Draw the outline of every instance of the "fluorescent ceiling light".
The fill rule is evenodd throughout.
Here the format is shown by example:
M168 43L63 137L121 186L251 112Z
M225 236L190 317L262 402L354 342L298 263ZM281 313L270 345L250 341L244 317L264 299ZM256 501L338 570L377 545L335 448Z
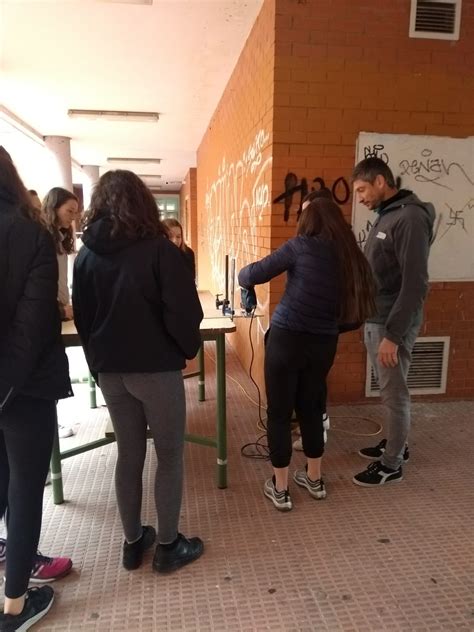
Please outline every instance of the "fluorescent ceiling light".
M151 163L160 164L162 159L160 158L143 158L121 157L108 157L106 162L113 163L141 163L139 164L147 163Z
M159 119L159 113L155 112L120 111L106 110L91 110L69 109L67 114L71 117L80 117L92 119L97 119L102 118L108 120L112 120L148 122L157 122Z
M2 105L0 105L0 118L4 121L9 125L29 138L43 146L44 146L44 137L36 130L30 126L25 122L5 107Z
M150 178L161 179L162 177L162 175L154 174L147 174L137 173L135 174L142 178Z

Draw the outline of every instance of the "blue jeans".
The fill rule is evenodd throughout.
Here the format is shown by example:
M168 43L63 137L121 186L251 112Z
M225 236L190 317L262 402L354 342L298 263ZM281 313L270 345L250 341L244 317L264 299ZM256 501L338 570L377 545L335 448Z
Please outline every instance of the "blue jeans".
M365 323L364 341L380 387L381 401L385 408L384 430L387 441L386 448L381 460L383 465L391 469L397 469L402 465L403 455L409 432L411 422L410 395L407 384L407 377L412 358L411 353L422 322L422 312L416 314L402 344L398 347L398 363L396 367L383 367L378 363L377 354L380 343L384 336L385 327L383 324Z

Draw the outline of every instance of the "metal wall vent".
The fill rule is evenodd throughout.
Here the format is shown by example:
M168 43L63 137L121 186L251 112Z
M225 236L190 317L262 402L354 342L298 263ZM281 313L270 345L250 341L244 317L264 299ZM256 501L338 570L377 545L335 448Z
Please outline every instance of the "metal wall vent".
M411 0L411 7L409 35L412 38L423 38L453 40L458 40L459 36L462 0Z
M412 354L412 360L407 381L410 392L417 395L446 393L446 388L450 337L425 337L417 339ZM366 397L375 397L380 395L379 387L372 364L367 355L366 392Z

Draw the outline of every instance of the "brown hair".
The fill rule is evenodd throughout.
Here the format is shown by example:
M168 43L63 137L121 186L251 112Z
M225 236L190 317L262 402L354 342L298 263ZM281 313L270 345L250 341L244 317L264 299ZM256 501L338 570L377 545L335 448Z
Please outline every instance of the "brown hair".
M40 223L39 213L33 206L29 195L19 175L10 155L3 146L0 146L0 190L9 201L16 206L22 215Z
M163 224L167 229L172 228L179 228L181 231L182 242L180 248L181 250L185 252L189 249L186 243L185 243L183 230L182 226L179 221L174 218L168 218L162 221Z
M390 188L396 188L396 184L393 173L386 163L382 159L375 157L367 158L361 161L354 167L351 178L352 182L360 180L373 184L378 175L382 175Z
M106 217L110 218L112 223L111 237L123 236L135 240L144 239L161 235L167 236L167 231L160 220L156 203L150 190L136 174L127 170L114 170L106 173L101 177L95 187L91 198L90 207L84 221L85 228L101 218Z
M72 226L67 229L59 228L57 212L59 208L69 200L74 200L78 203L78 199L72 192L60 187L54 187L48 193L44 199L42 205L42 214L47 227L49 231L52 235L56 246L56 250L58 254L66 253L69 254L73 252L74 248L74 230Z
M328 199L320 197L312 201L302 212L297 228L297 235L318 236L333 243L338 258L341 283L341 302L340 321L344 323L351 322L362 322L375 313L375 284L369 264L357 244L355 237L340 208L336 203Z

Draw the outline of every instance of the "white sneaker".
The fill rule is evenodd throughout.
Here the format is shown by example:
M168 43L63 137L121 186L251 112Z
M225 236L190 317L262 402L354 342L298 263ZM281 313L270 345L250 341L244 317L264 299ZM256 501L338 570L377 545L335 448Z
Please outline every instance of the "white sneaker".
M67 438L73 436L75 433L72 427L59 424L58 425L58 434L59 438Z
M330 419L326 412L323 415L323 428L324 444L328 443L327 442L327 431L330 427ZM303 451L302 439L300 435L293 443L293 449L297 451Z

